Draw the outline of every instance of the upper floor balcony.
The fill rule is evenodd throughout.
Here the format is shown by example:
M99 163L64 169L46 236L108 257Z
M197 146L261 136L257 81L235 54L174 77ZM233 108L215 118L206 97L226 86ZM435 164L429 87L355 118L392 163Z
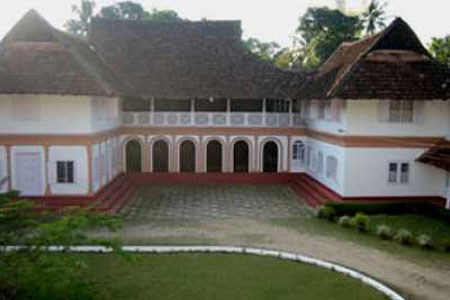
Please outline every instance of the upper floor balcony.
M228 99L188 100L157 100L123 99L123 126L151 126L162 127L166 126L179 127L262 127L283 128L303 126L303 123L297 110L296 103L290 100L232 100Z

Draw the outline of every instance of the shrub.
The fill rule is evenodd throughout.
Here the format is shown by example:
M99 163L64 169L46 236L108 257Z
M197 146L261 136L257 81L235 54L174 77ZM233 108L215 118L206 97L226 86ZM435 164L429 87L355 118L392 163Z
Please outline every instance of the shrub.
M321 207L317 213L317 217L322 219L326 219L330 221L334 221L336 216L336 211L331 207Z
M341 216L338 220L338 224L342 226L343 227L351 227L352 223L351 225L351 218L349 216L345 215L343 216Z
M359 232L367 232L368 228L369 219L368 216L363 213L358 213L353 217L352 222Z
M392 231L390 227L384 224L380 225L379 224L376 228L376 235L380 238L384 240L386 240L391 239L393 235Z
M431 249L433 248L433 244L432 239L429 235L424 234L420 234L416 239L418 245L423 248L427 249Z
M400 229L394 237L394 241L404 245L408 245L412 243L413 239L413 235L412 234L409 230L405 229Z
M450 252L450 237L448 237L444 238L441 242L441 244L444 250Z

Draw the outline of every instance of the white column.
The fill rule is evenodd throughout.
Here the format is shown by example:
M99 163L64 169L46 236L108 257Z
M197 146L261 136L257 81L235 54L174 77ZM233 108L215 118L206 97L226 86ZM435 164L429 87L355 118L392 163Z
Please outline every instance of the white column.
M266 126L266 112L267 108L266 99L261 100L263 101L263 113L262 111L263 123L262 121L263 126Z
M230 117L231 111L231 100L229 99L227 99L226 106L226 125L229 126L231 125Z
M292 127L293 127L294 124L293 119L293 101L292 99L288 99L287 102L289 106L289 126Z

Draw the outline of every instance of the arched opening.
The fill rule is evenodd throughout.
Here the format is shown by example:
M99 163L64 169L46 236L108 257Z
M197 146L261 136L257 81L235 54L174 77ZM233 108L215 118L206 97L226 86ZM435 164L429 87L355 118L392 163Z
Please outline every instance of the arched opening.
M265 144L263 150L263 172L277 172L278 170L278 146L275 142L271 141L266 143Z
M162 140L158 140L153 144L152 155L153 172L162 173L168 172L169 166L169 148L167 142L166 142Z
M137 140L131 140L127 142L126 147L126 171L129 172L142 172L142 147L141 143Z
M244 173L249 172L249 148L248 144L244 141L239 141L234 144L233 155L233 160L234 172L239 173Z
M207 171L208 173L213 172L222 172L222 145L219 141L215 140L211 141L207 144Z
M195 144L191 141L185 141L181 143L180 148L180 153L179 157L180 163L180 172L195 172L196 168L196 153Z

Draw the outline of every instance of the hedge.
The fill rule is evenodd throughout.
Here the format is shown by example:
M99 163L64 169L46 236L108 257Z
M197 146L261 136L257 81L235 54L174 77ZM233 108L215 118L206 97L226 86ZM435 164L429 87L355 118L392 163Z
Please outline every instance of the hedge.
M337 216L348 215L353 215L359 212L364 213L368 215L385 214L397 215L402 214L421 214L450 223L450 211L440 207L438 207L429 203L422 202L410 203L387 202L379 203L370 203L354 202L350 203L328 202L323 206L333 208L335 211Z

